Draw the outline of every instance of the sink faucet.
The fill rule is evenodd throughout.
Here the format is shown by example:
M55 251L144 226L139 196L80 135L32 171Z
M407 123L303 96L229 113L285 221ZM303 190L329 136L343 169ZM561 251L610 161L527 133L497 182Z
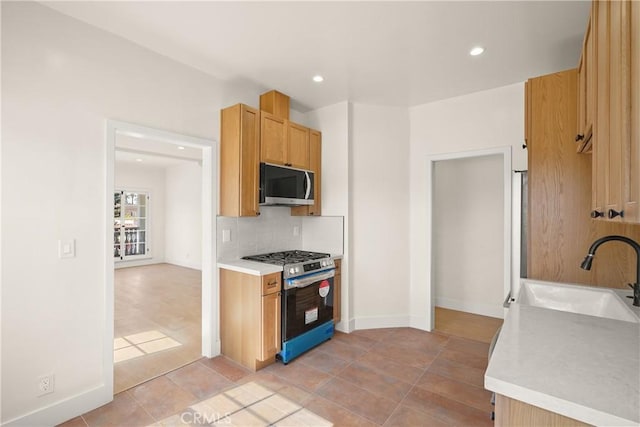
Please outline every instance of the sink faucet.
M633 306L640 306L640 245L633 240L624 236L614 235L609 235L596 240L591 246L587 255L581 263L581 268L585 270L590 270L595 253L598 247L602 244L609 241L619 241L629 244L636 252L637 260L636 273L636 280L634 284L628 284L633 290Z

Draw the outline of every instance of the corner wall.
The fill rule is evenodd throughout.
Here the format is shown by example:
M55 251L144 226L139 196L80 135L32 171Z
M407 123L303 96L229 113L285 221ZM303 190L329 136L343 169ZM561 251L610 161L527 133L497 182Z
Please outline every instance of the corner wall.
M409 114L406 108L352 104L351 127L351 155L349 159L350 199L349 215L351 271L350 281L353 291L353 315L356 329L401 326L409 325L409 212Z

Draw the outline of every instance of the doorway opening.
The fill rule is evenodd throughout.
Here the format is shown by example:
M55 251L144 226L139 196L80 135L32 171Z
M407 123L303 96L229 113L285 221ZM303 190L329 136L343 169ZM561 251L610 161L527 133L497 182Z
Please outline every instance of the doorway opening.
M109 251L105 270L107 285L105 356L105 383L113 386L112 395L205 356L210 357L219 354L219 342L217 282L214 272L216 255L215 248L216 167L217 161L215 142L123 122L107 121L107 219Z
M429 313L431 324L437 330L463 336L471 323L477 330L467 332L476 337L485 334L490 341L504 315L503 302L511 287L511 151L509 147L432 156L428 159L428 198L429 202L428 243L430 248L428 286L430 296Z

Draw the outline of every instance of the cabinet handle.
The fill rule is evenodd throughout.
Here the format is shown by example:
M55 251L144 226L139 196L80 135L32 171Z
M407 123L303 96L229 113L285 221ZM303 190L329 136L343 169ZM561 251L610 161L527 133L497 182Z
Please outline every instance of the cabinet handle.
M584 139L584 135L582 134L577 134L575 138L576 143L577 142L580 141Z
M608 218L612 219L618 216L619 216L622 218L624 218L624 210L618 211L612 210L614 209L609 209L608 214Z
M604 217L604 213L602 212L596 211L598 210L593 210L590 215L591 217L591 218L595 219L599 217Z
M271 282L267 284L267 287L271 288L272 287L276 286L278 282L276 281L272 282Z

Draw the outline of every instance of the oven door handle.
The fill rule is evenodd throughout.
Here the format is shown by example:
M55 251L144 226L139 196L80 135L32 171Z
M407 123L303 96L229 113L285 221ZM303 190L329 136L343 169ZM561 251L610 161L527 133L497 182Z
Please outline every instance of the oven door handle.
M331 268L331 270L297 279L298 278L291 279L287 279L287 284L289 288L303 288L319 281L331 278L335 276L335 270Z

